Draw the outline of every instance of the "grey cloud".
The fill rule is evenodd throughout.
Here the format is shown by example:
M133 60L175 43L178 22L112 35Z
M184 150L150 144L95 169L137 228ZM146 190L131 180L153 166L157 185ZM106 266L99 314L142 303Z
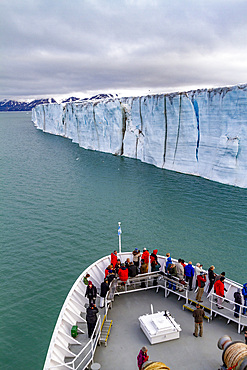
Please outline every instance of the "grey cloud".
M238 0L194 1L167 0L145 1L115 0L109 1L55 0L51 1L43 0L2 0L0 20L0 49L2 58L0 72L1 94L3 98L12 95L40 95L66 93L73 91L101 90L105 89L142 88L165 89L179 86L224 85L246 82L247 70L243 63L246 58L245 36L247 29L245 18L247 9L247 2Z

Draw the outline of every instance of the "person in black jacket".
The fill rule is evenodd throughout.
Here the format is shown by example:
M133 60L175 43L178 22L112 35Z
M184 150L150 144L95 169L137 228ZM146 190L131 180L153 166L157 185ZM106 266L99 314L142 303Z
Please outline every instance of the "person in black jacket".
M97 321L97 317L98 309L95 304L91 304L87 309L86 317L88 332L88 336L90 339L92 335Z
M100 308L103 308L105 305L105 298L109 289L108 279L106 277L103 282L101 284L100 303Z
M210 294L212 288L213 288L215 282L216 274L213 270L216 268L212 265L208 270L209 288L208 286L208 290L207 293L209 296L209 292Z
M138 269L136 265L135 266L133 262L130 262L128 269L129 277L135 277L138 273Z
M239 317L240 307L241 304L242 306L242 297L240 292L242 291L239 289L234 293L235 305L234 315L237 319Z
M95 304L96 300L97 291L96 287L92 284L92 281L89 281L89 283L87 287L85 297L87 297L89 300L89 306L91 306L91 304Z

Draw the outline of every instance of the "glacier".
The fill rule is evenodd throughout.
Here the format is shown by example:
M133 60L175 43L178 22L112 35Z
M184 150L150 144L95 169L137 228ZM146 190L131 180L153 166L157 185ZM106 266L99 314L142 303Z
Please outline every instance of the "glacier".
M53 103L38 105L32 109L32 121L37 128L45 132L69 138L83 148L105 152L137 159L156 166L160 168L198 176L225 184L247 188L247 84L211 89L202 89L183 92L123 98L113 97L97 100L91 100L62 103Z

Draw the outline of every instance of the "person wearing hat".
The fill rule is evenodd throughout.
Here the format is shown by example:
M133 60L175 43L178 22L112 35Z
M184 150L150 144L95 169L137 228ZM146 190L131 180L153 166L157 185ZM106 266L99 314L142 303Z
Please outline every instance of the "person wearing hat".
M195 282L196 282L195 291L196 293L198 286L198 282L197 278L200 274L202 271L202 265L200 263L196 263L196 265L194 269Z
M141 258L144 260L145 264L147 264L148 267L149 265L149 255L150 257L149 251L145 248L143 248L143 253Z
M201 274L197 276L198 287L198 291L196 296L196 300L199 302L204 302L201 299L203 294L206 281L206 272L205 274L202 270L200 273Z
M143 365L147 360L148 362L149 355L148 357L147 352L148 350L146 346L143 346L140 351L137 357L137 362L139 370L141 370Z
M91 303L87 309L86 314L86 319L88 331L88 338L91 338L92 335L97 321L97 317L98 309L95 304Z
M83 282L87 287L89 283L88 279L90 276L91 275L87 273L85 277L83 278Z
M121 266L118 272L119 279L122 281L122 285L125 285L128 279L128 268L123 264L121 264Z
M140 262L141 253L139 249L137 248L136 247L132 253L133 257L133 262L136 267L137 265L137 268L139 268Z
M93 285L92 281L89 281L89 283L86 290L85 297L87 297L89 300L89 306L92 306L90 305L95 304L96 300L97 290L95 286Z

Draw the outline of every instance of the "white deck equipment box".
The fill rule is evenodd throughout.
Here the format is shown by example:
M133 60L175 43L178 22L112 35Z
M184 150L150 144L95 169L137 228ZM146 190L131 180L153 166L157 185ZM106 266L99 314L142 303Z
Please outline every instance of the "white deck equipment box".
M179 338L180 332L182 330L168 311L162 311L155 313L147 314L139 317L140 326L143 331L149 340L151 344L153 344L171 340Z

